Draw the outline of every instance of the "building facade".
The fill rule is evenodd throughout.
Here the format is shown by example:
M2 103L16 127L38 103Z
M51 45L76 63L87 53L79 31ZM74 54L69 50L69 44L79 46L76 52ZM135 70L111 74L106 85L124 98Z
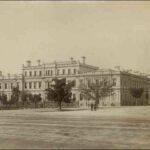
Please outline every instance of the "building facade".
M106 69L100 69L96 66L88 65L85 60L84 56L82 62L77 61L72 58L68 61L47 63L42 63L38 60L36 65L32 65L31 61L27 61L26 65L23 65L22 69L22 73L19 75L10 75L4 76L0 71L0 94L4 94L7 95L7 100L9 101L11 97L12 91L13 86L19 86L19 91L25 91L32 94L41 94L42 101L47 101L45 88L46 90L51 84L53 78L66 78L66 82L74 81L75 85L72 90L72 96L74 100L78 103L79 107L87 107L89 102L80 92L79 87L82 83L86 83L89 81L100 81L104 79L104 78L115 83L113 87L114 94L110 95L106 97L102 97L99 102L99 105L108 106L120 106L133 105L137 105L138 100L138 105L149 105L150 103L149 88L150 90L150 79L146 76L141 75L118 70ZM137 100L138 98L133 97L130 88L143 88L143 93L141 98Z

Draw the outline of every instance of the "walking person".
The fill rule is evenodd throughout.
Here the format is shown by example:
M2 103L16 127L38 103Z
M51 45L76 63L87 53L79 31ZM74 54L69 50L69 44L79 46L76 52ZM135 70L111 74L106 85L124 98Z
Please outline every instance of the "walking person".
M94 100L94 104L93 108L94 106L94 110L95 112L97 108L97 104Z
M90 100L91 111L95 110L94 109L94 101L92 100Z

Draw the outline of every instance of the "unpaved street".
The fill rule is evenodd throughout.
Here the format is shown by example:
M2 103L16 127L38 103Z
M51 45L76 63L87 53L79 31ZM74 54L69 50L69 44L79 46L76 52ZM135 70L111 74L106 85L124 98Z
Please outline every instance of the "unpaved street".
M3 149L22 149L45 148L62 149L83 148L87 149L114 148L112 149L120 148L139 149L150 148L150 106L141 107L131 107L109 108L103 108L95 112L91 112L90 110L66 111L60 112L54 112L49 109L44 109L10 110L0 110L0 148Z

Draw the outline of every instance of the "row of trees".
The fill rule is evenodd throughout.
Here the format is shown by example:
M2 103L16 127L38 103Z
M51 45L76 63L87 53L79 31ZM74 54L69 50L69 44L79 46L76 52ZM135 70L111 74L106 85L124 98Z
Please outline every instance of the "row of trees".
M92 99L93 100L95 101L97 105L102 98L102 97L106 97L114 94L113 85L114 87L115 83L114 80L109 80L103 79L102 81L98 82L89 82L86 84L81 84L79 87L80 93L88 100ZM57 103L59 108L60 111L63 103L61 102L70 103L72 99L71 100L72 95L71 91L74 86L74 81L67 83L66 84L66 79L60 79L54 78L50 87L46 89L47 98L49 101L53 101ZM2 94L0 97L0 100L3 105L15 105L17 106L19 102L19 97L21 100L21 102L24 107L30 103L34 104L36 106L40 101L41 103L41 95L39 94L33 94L25 92L20 92L18 87L16 87L12 89L12 93L11 100L9 101L7 101L7 96ZM142 89L131 89L130 91L133 97L138 98L140 98L142 95L144 90Z
M45 91L47 95L47 99L50 101L53 101L57 103L59 108L59 110L61 110L62 102L69 103L71 102L71 97L72 95L71 90L74 85L74 82L66 83L66 79L54 79L52 80L54 84L53 84L47 89ZM36 109L37 104L42 101L40 94L33 94L25 92L26 91L21 92L18 87L14 87L12 90L12 93L11 98L8 102L7 97L5 94L0 95L0 100L3 106L10 106L8 107L14 106L18 107L19 105L20 104L24 106L25 107L31 104L35 104L34 105Z
M0 95L0 102L1 102L3 106L7 107L16 106L14 107L19 107L19 105L22 105L24 107L31 104L34 104L35 108L40 101L41 103L41 95L39 94L33 94L25 92L21 92L19 89L19 87L14 87L12 90L12 94L10 100L7 100L7 96L4 94Z

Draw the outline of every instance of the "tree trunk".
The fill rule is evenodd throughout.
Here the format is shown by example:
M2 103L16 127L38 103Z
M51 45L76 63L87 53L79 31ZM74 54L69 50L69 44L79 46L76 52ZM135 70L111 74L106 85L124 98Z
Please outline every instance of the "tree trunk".
M60 112L62 109L61 105L61 101L58 102L59 110Z
M136 107L137 105L137 98L136 100Z
M35 103L35 109L36 107L36 101Z
M43 108L45 108L45 100L43 103Z

